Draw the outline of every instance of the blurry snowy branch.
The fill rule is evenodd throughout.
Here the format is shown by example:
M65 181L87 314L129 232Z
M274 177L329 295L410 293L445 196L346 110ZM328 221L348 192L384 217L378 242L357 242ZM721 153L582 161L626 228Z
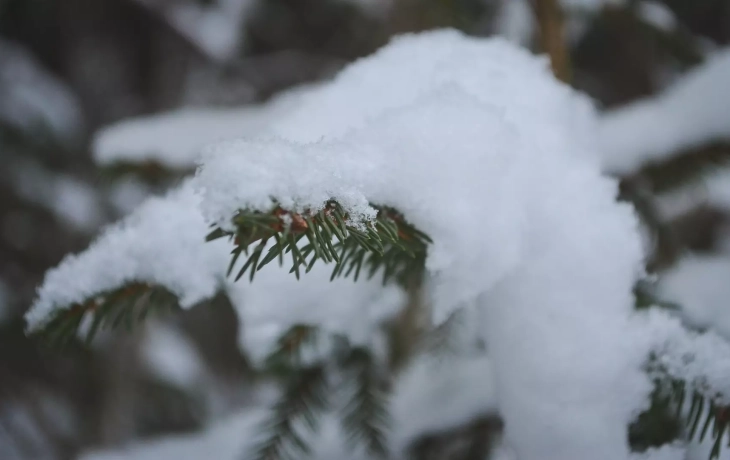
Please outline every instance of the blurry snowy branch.
M470 39L444 31L401 38L324 83L289 90L265 102L238 108L186 108L119 121L96 134L92 148L95 159L113 178L134 176L165 187L199 167L196 176L147 201L82 251L49 271L27 318L30 330L73 345L77 338L106 342L115 328L133 327L134 337L113 343L115 376L142 356L150 369L130 372L130 381L167 381L166 403L187 410L219 389L189 345L174 343L161 327L221 309L240 317L221 320L239 340L234 355L244 357L247 402L213 412L231 417L197 434L128 448L134 458L188 458L202 455L238 458L245 452L265 457L372 458L389 451L395 458L482 458L559 459L682 458L694 448L680 443L703 438L709 452L726 439L727 345L722 334L725 259L685 258L691 226L678 222L697 207L695 193L655 195L665 190L682 192L690 176L705 177L701 163L716 172L704 193L718 209L730 202L719 165L725 161L721 89L723 51L710 53L707 63L682 76L659 95L597 115L583 96L555 83L543 62L500 41ZM282 87L322 76L370 46L332 33L319 56L318 35L292 28L281 32L265 27L269 11L226 1L207 3L139 1L214 60L223 63L222 80L191 74L186 99L211 104L211 94L243 90L225 103L260 100ZM613 20L640 22L669 43L682 28L681 21L659 2L562 1L565 21L543 23L566 58L589 32ZM397 19L371 16L388 28L426 28L446 19L480 33L490 29L441 2L423 14L408 16L416 1L389 4ZM515 21L501 33L528 46L536 33L527 1L508 1L499 13ZM621 175L621 198L633 202L654 240L641 246L630 206L616 203L617 183L605 174ZM270 53L282 36L305 38L300 51ZM286 7L303 14L309 3L268 2L266 8ZM196 427L207 417L194 411L179 426ZM123 433L108 440L130 439L129 420L122 416ZM645 267L660 276L656 286L641 277ZM698 41L692 39L685 54L695 60ZM464 3L475 12L489 9L479 2ZM249 45L263 54L237 56ZM722 220L716 208L702 218ZM701 282L703 296L688 295ZM251 30L241 28L257 14ZM231 86L218 84L232 73Z

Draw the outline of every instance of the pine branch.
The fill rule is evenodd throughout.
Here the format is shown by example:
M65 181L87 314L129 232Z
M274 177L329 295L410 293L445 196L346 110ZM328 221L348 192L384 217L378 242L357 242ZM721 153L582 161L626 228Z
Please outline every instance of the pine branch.
M350 442L353 447L361 443L365 445L369 453L376 457L387 458L388 452L386 432L391 424L387 407L388 400L384 382L380 375L379 369L370 351L364 348L357 347L352 349L344 364L351 377L354 387L352 398L343 409L343 427Z
M726 431L730 434L730 406L720 404L713 398L695 389L690 392L686 390L686 383L678 381L672 381L672 397L675 405L677 414L683 414L684 409L688 403L688 399L691 399L689 411L683 418L688 439L703 442L708 434L713 438L713 446L709 456L710 460L719 458L722 445L722 438ZM691 398L687 398L688 393L691 393ZM708 408L705 415L705 407Z
M318 415L327 409L328 388L325 367L322 363L300 369L289 381L283 395L272 408L271 418L265 422L261 429L269 435L254 448L254 452L247 457L253 460L278 460L288 458L299 458L310 452L310 448L298 432L296 425L299 421L303 421L310 430L316 430L318 423Z
M352 276L357 281L364 267L369 278L381 270L384 284L394 280L404 286L414 280L420 283L424 270L427 244L431 242L430 238L405 221L402 215L388 207L374 206L378 211L377 219L359 228L350 222L346 212L336 201L329 201L323 209L315 213L291 213L277 206L269 213L241 210L231 219L237 231L229 232L217 227L207 236L207 242L226 236L233 239L235 245L228 271L230 276L242 252L249 257L238 272L235 279L239 279L248 271L251 282L256 272L275 259L283 266L285 254L290 254L292 265L291 271L299 278L302 270L308 273L317 261L335 264L331 278ZM275 242L264 255L264 249L272 238ZM307 245L300 245L301 239L306 239Z
M276 348L264 359L265 372L280 378L286 378L293 373L297 372L301 362L302 349L307 345L312 344L318 337L320 332L317 327L309 325L298 324L293 326L282 335L277 341Z
M168 167L154 160L147 160L139 162L118 161L106 166L102 167L99 173L99 178L103 181L111 183L125 178L132 177L139 179L148 184L164 184L190 173L192 171L185 168L174 168Z
M725 168L730 164L730 145L726 142L714 142L703 146L683 150L664 162L647 164L639 173L650 184L651 190L655 193L661 193L699 182L711 172Z
M665 308L663 309L674 311L680 311L681 307L675 303L660 299L656 296L654 287L650 282L642 280L637 283L634 288L635 304L635 309L639 310L643 310L654 307Z
M128 330L132 330L135 324L142 321L151 313L159 314L177 308L178 304L177 297L164 288L143 283L132 283L120 288L100 293L92 297L85 302L72 305L68 308L56 311L43 328L36 332L47 344L64 345L76 338L86 316L92 315L91 323L85 338L87 343L91 342L98 332L105 329L114 328L122 324L126 325Z
M651 403L648 409L640 414L637 418L629 427L629 443L633 450L641 452L653 447L658 447L672 442L682 435L682 425L680 419L680 414L676 413L673 393L669 392L663 381L657 380L651 396Z
M713 395L703 382L687 382L668 376L654 356L651 356L646 370L655 377L655 389L653 393L650 407L637 418L630 428L629 436L631 445L638 450L644 450L649 447L662 445L673 441L682 436L688 441L696 441L703 442L709 434L714 442L708 460L719 458L723 436L727 430L730 437L730 406L719 402L720 395Z

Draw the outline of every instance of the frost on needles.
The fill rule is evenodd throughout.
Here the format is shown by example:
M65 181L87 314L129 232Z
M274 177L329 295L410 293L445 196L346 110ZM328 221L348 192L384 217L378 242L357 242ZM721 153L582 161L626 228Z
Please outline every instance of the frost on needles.
M627 439L627 427L648 404L653 385L644 367L652 352L668 354L666 371L677 377L720 379L723 375L692 367L688 374L677 357L689 350L716 356L727 351L727 346L708 341L693 349L684 330L660 311L650 318L634 311L633 287L642 274L643 258L636 217L628 204L616 202L617 182L601 173L593 108L587 99L552 78L547 62L503 41L469 38L451 30L399 37L373 55L353 63L330 82L300 94L294 108L268 124L259 135L210 145L204 150L196 176L166 196L153 199L119 225L110 228L84 253L68 258L48 274L28 318L30 329L42 328L66 309L133 282L161 286L179 298L183 308L225 290L236 304L243 319L279 332L303 320L366 343L371 325L395 314L404 302L400 287L363 280L357 282L316 274L329 260L324 254L297 282L289 263L265 265L251 284L225 277L233 245L225 239L204 242L211 225L232 236L241 229L236 219L246 215L253 232L255 216L277 216L274 229L286 233L303 217L330 219L330 203L338 204L348 236L376 228L383 209L395 209L406 224L428 236L422 282L434 327L461 309L479 312L473 317L475 334L485 341L490 356L497 409L504 420L506 441L520 460L612 460L632 458ZM291 254L316 241L336 244L339 235L301 237ZM299 223L301 232L329 229L327 222L316 228ZM296 303L271 301L268 294L298 299ZM670 458L678 452L665 447L654 458ZM266 238L263 255L282 235ZM269 278L266 289L257 287L264 276ZM269 348L276 334L264 334ZM252 250L264 240L251 237ZM233 272L247 260L241 256ZM396 224L395 241L402 237Z

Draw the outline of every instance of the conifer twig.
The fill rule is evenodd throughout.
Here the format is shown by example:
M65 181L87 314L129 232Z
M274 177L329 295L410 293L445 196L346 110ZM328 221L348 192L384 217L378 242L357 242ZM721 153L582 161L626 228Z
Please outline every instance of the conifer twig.
M248 270L250 281L254 279L255 273L274 260L283 265L285 259L291 259L291 272L299 278L302 271L309 272L317 261L334 264L331 278L352 276L356 281L364 268L368 279L381 271L384 283L394 280L405 287L414 282L420 283L425 267L426 247L432 241L428 236L411 225L395 210L382 206L372 206L379 212L374 220L360 225L351 222L345 209L332 199L321 210L314 212L293 213L276 206L269 212L241 210L231 219L236 231L227 231L217 226L207 237L208 242L225 236L232 239L235 245L228 271L230 276L242 252L249 257L238 271L235 280L240 279ZM274 242L264 254L267 245L273 238Z
M549 55L554 75L563 82L570 83L571 79L571 68L569 51L565 37L564 15L558 0L532 0L532 4L539 28L539 35L542 51Z

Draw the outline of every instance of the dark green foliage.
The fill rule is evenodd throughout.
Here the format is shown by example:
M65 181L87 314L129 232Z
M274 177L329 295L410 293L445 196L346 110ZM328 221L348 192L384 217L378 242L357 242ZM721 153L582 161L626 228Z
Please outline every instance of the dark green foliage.
M657 447L672 442L682 435L682 427L679 416L675 409L674 394L666 389L662 382L657 380L655 389L652 394L650 407L640 415L635 422L629 426L629 443L634 451L644 451L652 447Z
M271 410L271 418L264 423L262 430L267 436L254 448L255 453L249 458L260 460L278 460L284 458L300 458L311 450L309 446L298 431L295 425L302 420L310 430L316 429L319 416L327 407L327 399L328 389L325 365L321 363L301 368L288 379L284 392Z
M333 400L345 395L348 401L340 409L341 425L353 448L362 446L373 455L386 458L388 453L386 433L390 423L387 406L388 400L388 389L384 374L385 369L377 362L370 351L361 347L353 347L345 337L334 335L326 337L334 344L331 354L313 364L302 364L301 357L302 350L324 336L322 331L310 325L295 325L280 337L275 348L264 362L264 372L275 377L281 382L284 389L279 399L271 409L271 415L261 426L262 440L246 458L256 460L298 459L310 452L309 445L302 437L302 428L315 432L318 428L317 421L322 414L335 405ZM344 394L328 386L328 377L338 375L345 383Z
M380 271L384 284L392 280L404 285L414 280L420 282L425 266L426 247L431 241L429 237L406 222L402 216L390 208L374 206L378 211L377 218L371 223L365 224L360 228L348 222L347 212L336 201L330 201L323 209L315 213L294 214L277 207L267 213L240 210L232 220L236 232L227 232L220 228L214 229L207 237L208 241L226 236L233 238L235 246L228 272L230 276L242 252L248 256L246 261L237 272L236 281L248 271L251 282L256 272L275 259L282 265L286 257L291 259L291 271L299 278L302 271L309 272L316 262L335 263L331 279L341 276L352 277L356 281L364 268L369 279ZM272 238L275 242L264 255L265 247ZM300 241L305 238L308 244L301 246Z
M117 289L100 293L83 303L75 304L65 309L57 310L40 331L36 332L50 345L63 345L72 341L77 337L79 329L87 314L92 316L91 323L85 338L87 342L91 342L99 330L114 328L123 324L130 330L139 322L143 321L150 313L162 313L178 308L177 297L164 288L143 283L132 283Z
M428 433L419 437L412 442L408 449L407 458L411 460L483 460L488 459L496 440L498 440L504 428L503 422L497 414L485 414L449 430Z
M342 417L342 426L351 444L355 446L361 443L365 445L370 454L377 457L386 458L388 454L386 431L390 424L387 402L386 382L380 375L380 370L370 351L360 346L352 349L343 364L345 371L348 375L347 381L354 387L351 400L344 406Z
M659 299L654 292L650 283L646 281L640 281L634 286L635 304L635 308L638 310L642 310L654 307L658 307L675 311L680 311L680 306L674 303Z
M173 169L153 160L141 162L116 162L108 166L103 167L99 172L101 180L111 182L118 180L129 178L136 178L148 184L157 185L167 184L184 176L191 173L193 170L181 169Z
M704 441L709 435L714 442L709 459L719 458L722 445L722 437L727 430L730 436L730 406L718 404L717 399L699 391L703 388L696 382L692 384L666 376L655 356L650 356L646 371L657 376L654 381L655 389L652 394L650 407L639 416L629 429L629 443L634 450L643 451L651 447L657 447L681 439L688 441Z
M271 375L278 379L285 380L297 372L301 362L301 353L303 348L314 343L319 335L319 331L316 327L308 325L295 325L283 334L277 341L276 347L267 357L264 363L266 374Z
M138 420L137 432L139 436L148 438L171 433L192 433L203 428L206 416L204 395L200 392L188 391L166 381L143 375L135 384L135 392L140 401L134 405L134 410Z

